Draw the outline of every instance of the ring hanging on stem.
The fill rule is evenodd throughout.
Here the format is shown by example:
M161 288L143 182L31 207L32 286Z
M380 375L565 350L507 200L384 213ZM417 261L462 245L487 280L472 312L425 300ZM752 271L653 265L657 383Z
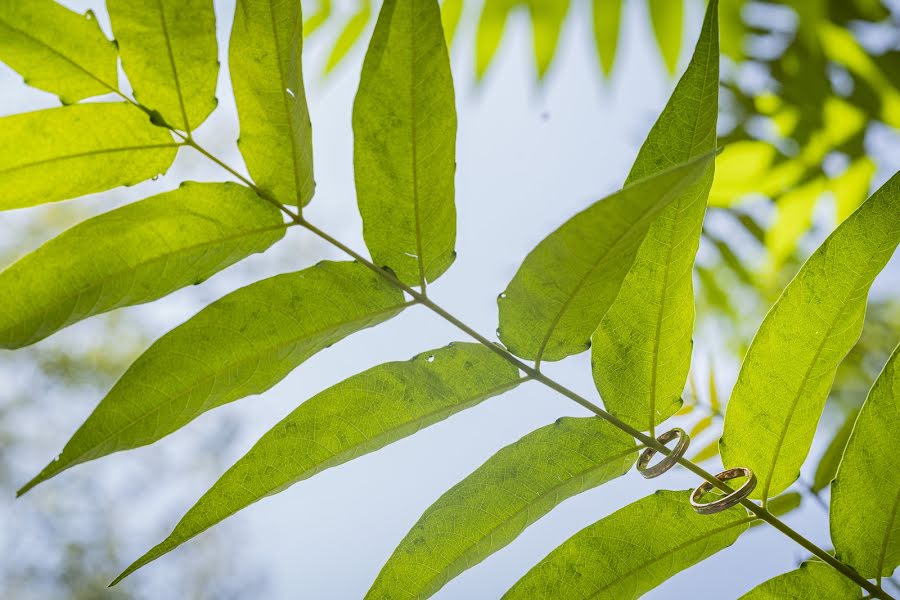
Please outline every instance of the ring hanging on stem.
M666 456L658 463L651 467L648 466L650 461L657 451L652 448L645 448L641 454L637 463L637 470L643 477L648 479L657 477L663 474L673 467L680 458L684 456L690 443L690 436L683 430L679 428L675 428L657 437L657 441L664 445L678 437L678 441L670 454Z
M711 491L714 485L709 482L704 482L694 490L691 496L691 505L698 514L714 514L735 506L750 495L757 485L756 475L749 468L738 467L736 468L728 469L716 475L717 479L722 482L741 477L747 478L744 484L738 489L723 497L708 503L704 503L699 500L703 495Z

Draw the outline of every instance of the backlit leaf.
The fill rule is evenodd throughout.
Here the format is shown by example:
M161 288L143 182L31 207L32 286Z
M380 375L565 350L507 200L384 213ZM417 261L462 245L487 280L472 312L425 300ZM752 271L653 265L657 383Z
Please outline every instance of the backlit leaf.
M832 487L831 514L831 534L837 557L855 568L863 577L872 578L890 576L900 563L900 475L895 454L900 448L900 348L898 346L873 386L859 414Z
M859 337L862 329L868 291L873 281L891 257L900 240L900 174L896 174L833 232L804 265L766 317L750 346L727 407L721 453L726 467L746 467L752 469L760 481L753 497L764 499L785 489L798 477L800 468L809 450L814 433L838 366Z
M484 77L494 57L502 39L509 13L521 0L485 0L479 20L476 32L475 49L475 65L476 77L480 80Z
M303 23L303 33L306 38L311 35L327 22L332 13L332 4L331 0L318 0L318 10L313 14L306 18Z
M624 474L630 469L636 457L636 447L632 438L598 418L565 418L531 433L503 449L430 506L396 549L368 593L367 598L422 599L430 597L452 579L510 543L525 529L567 498L607 482Z
M699 450L691 459L693 462L698 463L708 460L717 456L719 452L718 445L718 439L716 439Z
M139 109L124 103L91 103L38 111L0 118L0 211L69 199L125 185L133 185L165 172L174 160L178 146L168 131L152 124L148 115Z
M812 488L813 492L818 492L829 486L836 475L853 428L859 413L858 409L849 413L827 447L820 460L815 473Z
M634 183L594 204L572 218L543 240L526 258L505 291L498 300L500 317L499 338L514 354L525 359L557 360L588 350L591 335L615 298L649 229L660 213L705 175L712 164L713 156L709 154Z
M399 313L405 306L402 293L361 264L325 262L305 270L271 277L240 289L213 303L156 341L126 372L69 441L58 458L19 491L20 495L35 485L75 465L116 452L151 444L176 430L212 408L268 390L308 358L354 332L380 323Z
M441 14L442 24L446 41L448 47L452 45L456 32L458 26L463 12L464 4L464 0L444 0L441 4Z
M105 37L92 13L78 14L51 0L0 0L0 60L22 75L27 84L58 95L64 104L71 104L81 99L113 92L118 89L117 56L115 45Z
M359 9L346 23L338 37L327 60L324 70L326 74L334 70L361 38L367 27L370 21L372 13L371 0L359 0Z
M712 163L699 179L681 192L651 225L617 296L592 336L592 364L594 379L607 410L639 430L650 430L679 410L690 365L694 316L693 289L693 269L714 169ZM640 151L625 185L650 176L716 149L719 76L717 2L713 0L709 6L694 54L687 69Z
M804 562L799 569L781 575L769 580L758 586L745 595L741 596L739 600L785 600L809 598L824 599L844 599L849 600L863 597L858 585L827 564L820 562Z
M229 53L231 76L241 129L238 144L250 174L256 184L284 204L304 206L312 199L315 187L313 168L312 135L302 73L302 24L301 3L272 0L237 0Z
M459 343L419 355L410 361L386 363L349 378L307 400L262 437L246 455L236 462L186 514L167 538L126 569L114 583L226 518L262 498L279 492L322 471L374 451L514 387L521 382L518 370L490 350L478 344Z
M454 201L455 151L457 123L452 76L437 0L385 0L365 60L353 111L354 163L357 198L363 221L365 241L376 264L389 267L405 284L416 285L437 279L455 259L456 218Z
M608 77L611 73L614 65L622 16L623 0L593 0L593 30L596 49L604 75Z
M189 133L200 125L217 105L215 95L218 70L216 23L212 0L106 0L107 7L124 69L133 88L135 99L143 105L160 113L165 121L175 128Z
M662 490L627 506L577 533L536 565L504 596L504 600L533 599L608 599L637 598L669 578L733 544L741 533L746 530L752 517L740 506L712 515L698 515L689 504L689 493Z
M648 0L648 8L655 37L668 71L674 75L677 66L680 53L683 25L683 13L684 7L683 0Z
M563 26L569 10L570 0L526 0L531 18L533 33L534 52L538 77L542 80L549 69L555 55Z
M95 217L77 225L23 258L0 274L0 286L7 298L0 316L0 348L16 348L33 343L73 323L116 308L149 302L188 285L197 283L251 254L263 251L284 236L285 227L279 211L244 187L229 183L186 183L177 190L143 200Z

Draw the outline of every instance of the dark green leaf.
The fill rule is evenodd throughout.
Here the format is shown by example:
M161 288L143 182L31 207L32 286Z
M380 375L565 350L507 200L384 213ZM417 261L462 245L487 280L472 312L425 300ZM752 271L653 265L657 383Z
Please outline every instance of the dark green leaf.
M804 562L798 569L773 578L758 586L745 595L741 596L740 600L780 600L815 599L834 599L849 600L863 597L859 586L827 564L820 562Z
M75 465L116 452L150 444L175 431L208 410L268 390L308 358L354 332L380 323L399 313L405 306L402 294L362 264L325 262L305 270L273 277L244 287L218 300L155 342L127 371L63 449L62 454L19 491L20 495L39 483Z
M566 499L625 474L635 461L636 449L633 439L598 418L565 418L531 433L497 453L478 469L438 499L421 517L394 552L368 593L367 598L422 599L430 597L452 579L510 543L525 529Z
M456 117L453 83L437 0L385 0L365 60L353 112L355 182L366 242L375 263L390 268L405 284L416 285L437 279L453 262L456 227L454 196Z

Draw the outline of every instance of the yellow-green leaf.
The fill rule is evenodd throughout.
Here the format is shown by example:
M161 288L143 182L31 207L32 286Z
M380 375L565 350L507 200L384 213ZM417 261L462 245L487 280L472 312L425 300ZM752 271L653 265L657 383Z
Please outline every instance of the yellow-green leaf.
M403 294L362 264L325 262L305 270L271 277L240 289L213 303L156 341L127 371L68 442L60 455L19 491L20 495L39 483L75 465L116 452L151 444L176 430L212 408L268 390L308 358L356 331L381 323L400 312L405 306Z
M900 475L895 454L900 448L900 346L898 346L874 384L861 410L849 440L832 487L831 514L830 522L832 539L837 557L856 569L865 578L879 578L891 575L900 563Z
M753 497L764 499L785 489L798 477L800 468L808 453L815 430L839 364L853 346L861 333L869 287L893 254L900 240L900 174L896 174L833 232L804 265L766 317L749 348L727 408L721 450L725 466L751 468L760 481Z
M480 80L484 77L494 57L502 39L509 13L522 0L485 0L479 20L476 32L475 49L475 65L476 77Z
M593 0L593 31L596 48L601 67L605 76L609 77L614 65L622 16L623 0Z
M714 167L711 163L699 179L681 192L651 225L618 294L592 336L592 363L594 380L608 411L639 430L650 430L679 410L690 365L694 316L693 291L693 265L699 243L709 190L712 184ZM715 150L718 107L719 65L717 17L717 1L713 0L709 5L694 53L689 65L641 149L625 185Z
M858 409L849 413L824 452L815 472L812 488L812 492L818 492L829 486L836 475L853 428L859 413Z
M107 0L107 6L122 62L137 101L162 115L165 122L175 128L189 133L197 128L215 108L217 101L215 95L218 70L216 23L212 0Z
M441 16L442 24L446 41L448 47L452 45L463 12L464 4L464 0L444 0L441 4Z
M0 60L22 75L27 84L58 95L64 104L71 104L81 99L113 92L118 89L117 58L115 45L106 38L92 13L78 14L51 0L5 0L0 3Z
M301 3L272 0L238 0L231 36L229 53L231 77L240 124L239 147L251 176L256 184L283 204L305 206L313 197L315 186L313 167L312 133L302 74L302 24Z
M675 74L680 53L683 25L683 13L684 7L683 0L648 0L648 8L655 38L669 73Z
M116 583L129 574L260 499L283 491L295 483L383 447L518 385L522 380L517 369L484 346L468 343L457 344L423 353L409 361L382 364L347 379L307 400L269 431L207 491L179 522L169 536L126 569L112 584Z
M328 57L324 71L327 74L334 70L343 60L360 39L370 21L372 14L371 0L360 0L360 5L358 10L346 23L335 42L331 52Z
M537 564L504 596L504 600L559 599L619 600L623 598L637 598L669 578L733 544L753 518L740 506L712 515L698 515L689 504L689 493L662 490L627 506L577 533Z
M177 190L149 198L92 218L63 233L0 273L0 287L8 297L0 316L0 348L17 348L36 342L73 323L121 307L150 302L185 286L201 282L213 274L254 253L263 251L284 236L285 227L280 212L247 188L229 183L186 183Z
M702 448L690 459L697 464L715 457L718 456L719 451L718 446L718 438Z
M430 506L395 550L368 593L366 598L423 599L431 596L452 579L510 543L530 525L545 515L565 499L624 475L635 461L636 449L633 439L598 418L565 418L531 433L501 450Z
M437 0L386 0L383 4L365 60L353 111L355 181L365 240L376 264L389 267L405 284L417 285L436 280L455 260L456 220L454 194L456 128L457 124L452 76Z
M305 19L303 23L303 33L305 37L309 37L319 29L323 25L327 22L332 13L332 4L331 0L319 0L318 4L319 8L316 12Z
M174 160L178 146L168 131L152 124L148 115L134 106L123 103L92 103L31 112L0 118L0 211L69 199L125 185L133 185L165 172Z
M859 586L827 564L820 562L804 562L799 569L781 575L767 581L740 597L740 600L771 600L820 599L851 600L855 598L861 598L862 594Z
M533 41L535 58L538 77L542 80L549 69L555 55L563 26L569 10L569 0L527 0L533 31Z

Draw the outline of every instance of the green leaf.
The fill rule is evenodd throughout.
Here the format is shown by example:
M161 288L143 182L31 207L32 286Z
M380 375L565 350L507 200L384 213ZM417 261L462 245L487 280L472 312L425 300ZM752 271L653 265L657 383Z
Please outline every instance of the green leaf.
M456 117L453 83L437 0L386 0L383 5L366 55L353 113L355 183L366 243L376 264L390 268L407 285L417 285L436 280L453 263L456 226L454 196Z
M262 437L253 448L221 477L186 514L167 538L127 568L113 583L175 548L212 526L262 498L283 491L292 485L328 469L374 451L514 387L523 381L517 369L489 349L478 344L457 343L443 348L421 354L409 361L386 363L349 378L306 401Z
M447 46L451 46L453 41L463 12L464 4L463 0L444 0L441 4L441 19Z
M71 104L81 99L117 91L118 83L116 46L105 37L92 12L82 15L71 11L51 0L0 1L0 60L23 76L27 84L58 95L64 104Z
M527 0L532 23L534 50L537 71L539 79L543 79L548 71L556 52L560 36L570 5L569 0Z
M333 71L342 61L361 38L367 27L370 21L372 13L371 0L360 0L360 5L359 9L347 22L338 37L327 60L324 71L327 74Z
M218 68L216 22L212 0L107 0L107 7L124 69L132 86L135 98L143 105L158 112L168 124L177 129L190 133L205 120L218 103L215 96Z
M522 0L485 0L476 30L475 53L475 64L476 76L479 81L484 77L494 57L502 39L509 13Z
M165 129L153 125L148 115L134 106L123 103L91 103L32 112L0 118L0 210L20 208L68 199L125 185L133 185L165 172L173 162L179 146Z
M381 323L400 312L406 306L401 292L361 264L325 262L305 270L271 277L240 289L218 300L155 342L127 371L67 444L61 455L19 491L19 496L34 486L75 465L116 452L150 444L175 431L208 410L268 390L308 358L356 331Z
M367 598L422 599L430 597L452 579L510 543L525 529L566 499L625 474L634 462L637 451L633 439L596 417L584 418L565 418L531 433L501 450L469 476L446 493L427 510L396 549L368 593Z
M250 174L256 184L283 204L305 206L313 197L315 186L313 166L312 133L302 74L302 18L300 2L283 2L276 0L238 0L231 36L229 54L231 76L240 124L239 147Z
M683 25L683 0L648 0L648 7L654 35L668 71L673 75L676 71L680 53Z
M725 466L751 468L761 482L753 497L765 499L786 489L796 478L807 454L838 366L860 336L864 318L868 291L874 279L890 259L900 240L900 228L896 217L900 212L900 174L896 174L833 232L804 265L763 321L748 351L726 410L721 452Z
M319 10L304 20L303 25L303 33L304 37L308 37L317 31L323 25L327 22L332 13L332 4L331 0L319 0Z
M598 202L576 215L547 237L528 255L504 293L498 299L500 318L499 337L510 351L524 359L558 360L588 349L591 335L614 300L649 229L660 213L706 174L713 161L713 155L709 154L634 183Z
M836 475L853 428L859 413L858 408L849 413L822 455L816 470L812 487L812 492L819 492L830 485Z
M801 505L803 496L798 492L788 492L771 499L768 504L767 509L773 516L779 517L789 513L797 508ZM763 521L756 521L750 526L762 525L766 523Z
M697 451L691 460L697 464L715 457L718 456L718 439L717 439Z
M855 424L832 487L831 514L831 534L837 557L853 567L865 578L889 577L900 563L900 475L895 454L900 446L900 348L898 346L873 386Z
M752 519L743 508L737 507L712 515L698 515L689 504L689 493L661 490L623 508L577 533L537 564L504 596L505 600L543 598L613 600L638 597L662 583L669 578L733 544Z
M183 287L203 281L215 273L254 253L263 251L283 237L285 228L280 212L247 188L231 183L185 183L177 190L140 201L98 216L77 225L23 258L0 274L0 287L9 297L0 316L0 348L17 348L34 343L73 323L121 307L150 302Z
M827 564L817 562L804 562L799 569L778 576L763 583L741 597L740 600L787 600L807 598L819 598L844 599L861 598L862 594L859 586Z
M651 225L617 296L592 336L592 363L594 379L607 410L639 430L651 430L679 410L690 366L694 320L693 265L699 244L708 195L713 181L714 165L710 164L701 177L685 189L665 208ZM637 157L626 184L651 176L715 149L718 106L719 62L717 16L717 2L713 0L709 6L693 57Z
M603 73L608 78L611 74L614 66L622 16L623 0L593 0L593 30L596 49Z

